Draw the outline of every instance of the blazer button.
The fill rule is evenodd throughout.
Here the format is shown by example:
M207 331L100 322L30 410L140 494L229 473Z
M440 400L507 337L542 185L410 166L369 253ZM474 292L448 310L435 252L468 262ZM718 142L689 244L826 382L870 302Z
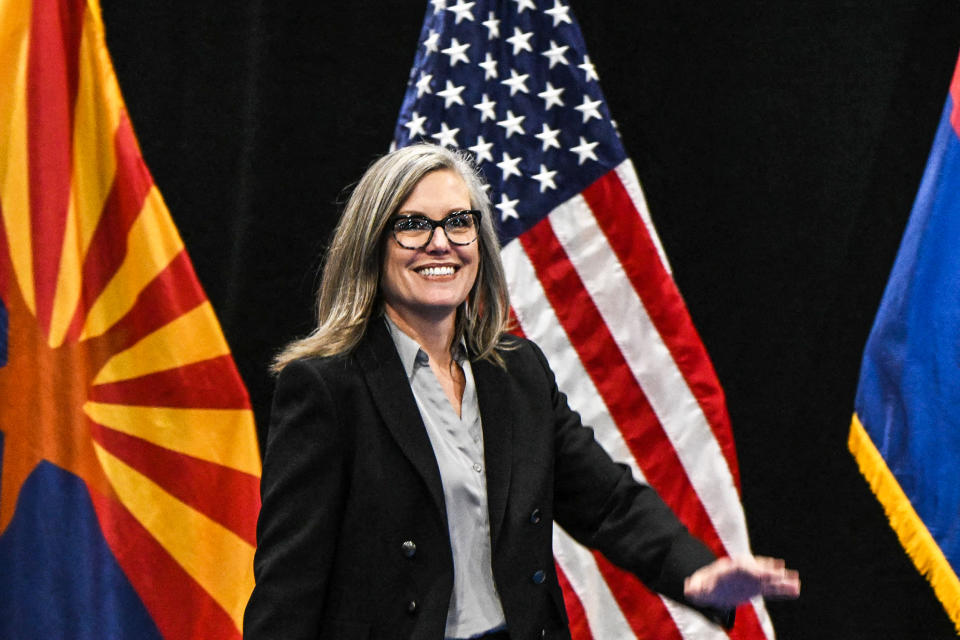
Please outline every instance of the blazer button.
M401 548L403 555L408 558L412 558L416 553L417 549L416 545L413 541L407 540L402 543Z
M537 570L532 576L532 581L536 584L542 584L546 578L546 573L542 570Z
M542 519L541 511L538 507L531 512L529 519L532 524L539 524Z
M416 613L418 609L418 604L414 599L408 602L406 609L408 614L412 615Z

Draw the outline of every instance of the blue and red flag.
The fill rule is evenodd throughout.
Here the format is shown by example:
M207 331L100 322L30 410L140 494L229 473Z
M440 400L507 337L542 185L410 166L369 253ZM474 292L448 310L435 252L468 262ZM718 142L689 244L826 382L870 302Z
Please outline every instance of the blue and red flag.
M144 163L113 72L97 0L3 0L0 11L0 638L169 638L198 640L240 638L243 608L251 590L260 462L250 403L222 333L164 203Z
M397 147L421 140L471 151L487 180L498 226L512 304L519 330L541 345L557 373L560 386L609 452L632 468L636 477L653 485L689 528L719 555L751 553L739 493L738 466L723 391L676 286L650 218L637 176L617 133L576 20L563 0L430 0L394 137ZM555 529L554 553L575 640L650 638L724 639L728 634L698 614L646 590L635 577L575 543L566 533ZM739 609L732 637L746 639L773 638L773 628L760 599Z
M957 574L960 563L960 63L959 59L943 114L901 245L864 353L849 442L851 450L910 558L930 583L960 633L960 585Z

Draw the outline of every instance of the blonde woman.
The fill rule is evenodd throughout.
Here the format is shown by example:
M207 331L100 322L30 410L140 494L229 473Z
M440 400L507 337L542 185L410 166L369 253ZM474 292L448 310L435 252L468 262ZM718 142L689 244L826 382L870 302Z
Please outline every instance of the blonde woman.
M279 374L265 451L254 590L244 618L245 639L475 638L496 639L569 638L566 615L551 553L552 526L555 521L581 542L600 551L658 591L695 607L720 624L731 625L734 605L758 594L792 598L800 591L797 576L778 561L763 558L717 559L680 524L652 489L635 481L627 467L613 463L567 404L542 353L533 343L507 335L509 301L488 199L476 171L463 155L430 144L393 151L373 164L350 196L326 258L318 298L317 329L281 352L273 367Z

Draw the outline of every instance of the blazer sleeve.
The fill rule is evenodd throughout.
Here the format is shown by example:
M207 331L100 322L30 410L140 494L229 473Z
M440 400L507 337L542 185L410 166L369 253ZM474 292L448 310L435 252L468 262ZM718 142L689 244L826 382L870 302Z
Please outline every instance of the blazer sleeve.
M347 447L340 417L330 389L318 370L316 361L293 361L282 370L277 382L263 462L261 489L262 505L257 526L257 548L254 561L255 587L245 611L243 637L248 640L315 638L318 634L323 610L323 599L345 501Z
M684 580L700 568L714 561L716 557L701 541L691 535L653 488L635 480L629 467L614 462L596 440L592 429L583 425L579 415L568 407L565 394L559 391L553 374L542 352L533 346L547 379L555 429L554 511L556 521L573 537L586 546L599 550L613 563L635 574L650 588L679 602L692 606L683 596ZM693 607L715 622L729 628L733 623L733 612Z

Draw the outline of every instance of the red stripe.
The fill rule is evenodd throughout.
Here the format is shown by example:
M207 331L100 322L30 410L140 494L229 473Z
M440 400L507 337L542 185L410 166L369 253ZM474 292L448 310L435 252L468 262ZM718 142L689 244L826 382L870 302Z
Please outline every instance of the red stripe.
M115 352L122 351L146 336L208 300L195 276L190 259L184 249L140 293L130 311L109 330L110 338L118 341L113 347Z
M153 618L162 636L168 640L206 640L214 638L221 640L240 640L240 634L229 616L216 602L167 552L137 521L124 506L91 490L91 497L104 535L117 560Z
M738 491L740 487L739 470L729 417L723 392L709 358L674 282L661 261L657 250L641 217L615 171L611 171L590 185L582 194L646 309L652 321L697 400L723 453Z
M558 563L554 562L559 583L563 593L564 600L569 622L569 628L573 640L594 640L590 630L585 610L579 598L570 584L568 579Z
M164 407L222 409L250 409L249 397L229 354L211 359L132 379L95 386L90 389L89 398L94 401L121 404Z
M142 209L146 197L154 183L142 159L127 113L121 110L119 123L114 136L116 167L112 185L84 260L81 298L67 334L68 340L76 340L81 332L86 313L101 293L122 263L127 251L127 239L129 231Z
M27 65L26 101L27 109L29 193L37 320L44 334L49 330L69 202L71 175L73 113L78 81L78 56L85 4L84 0L34 0Z
M585 369L597 388L630 449L650 483L673 509L682 522L699 537L718 555L725 555L724 547L687 476L671 442L664 432L647 399L585 288L554 233L548 217L519 237L542 285L546 295Z
M684 640L662 600L647 588L632 574L614 566L599 553L594 552L598 568L605 581L609 586L632 630L639 640Z
M727 633L734 640L755 640L758 638L766 638L755 609L751 604L744 604L737 608L734 628Z
M259 479L251 475L163 448L143 440L94 423L90 421L91 436L108 451L161 486L172 495L231 530L252 545L256 544L255 531L260 502L259 495Z

